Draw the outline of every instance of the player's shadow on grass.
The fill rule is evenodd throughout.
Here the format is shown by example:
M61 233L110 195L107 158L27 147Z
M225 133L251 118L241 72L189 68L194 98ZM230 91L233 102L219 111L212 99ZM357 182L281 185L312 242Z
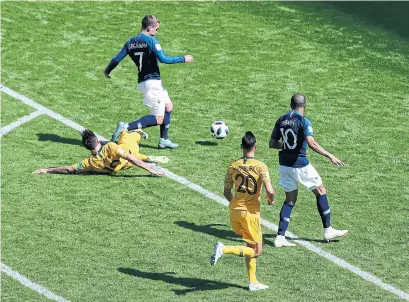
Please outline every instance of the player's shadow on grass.
M314 239L298 237L294 237L286 236L286 238L295 242L296 243L298 241L302 241L313 242L327 244L327 242L322 239ZM332 243L336 243L340 241L341 240L336 239L332 239L331 242ZM276 235L272 235L275 237L276 237Z
M82 141L79 139L67 138L59 136L59 135L47 133L37 133L37 134L39 141L48 141L60 143L75 145L82 146Z
M241 237L233 232L230 227L225 224L214 224L198 225L194 223L185 221L176 221L175 224L184 228L189 229L193 231L204 233L221 239L225 239L233 241L242 242ZM273 241L266 239L271 238L277 236L270 234L263 234L263 238L264 244L273 245ZM224 229L219 228L221 225Z
M234 284L205 279L195 278L191 278L177 277L175 272L167 272L161 273L147 272L141 271L137 269L127 268L118 268L119 272L133 276L146 279L157 280L163 281L170 284L180 285L186 287L186 289L173 289L173 293L180 295L184 295L190 292L198 291L215 290L225 289L233 287L243 289L248 289L245 287Z
M221 239L226 239L236 241L241 241L241 238L228 228L230 228L225 224L213 224L199 225L191 222L185 221L175 221L174 223L179 226L193 231L198 232L204 233ZM225 229L218 228L218 227L222 226Z
M121 178L138 178L159 177L150 174L140 175L142 174L137 174L133 175L129 174L122 175L124 174L116 174L114 175L106 173L98 172L84 172L80 173L66 174L67 175L76 177L93 176L97 176Z
M132 174L117 174L115 175L111 175L112 177L127 178L160 178L160 176L158 176L150 174Z
M224 239L242 242L241 238L232 231L231 231L230 227L225 224L214 224L198 225L194 223L185 221L176 221L175 224L184 228L203 233L216 237L220 239ZM276 234L263 234L263 242L265 245L274 246L274 242L273 240L276 236ZM317 239L289 237L286 237L290 240L297 241L301 240L304 241L322 243L326 241ZM339 240L331 240L331 242L339 242ZM217 228L222 225L224 229Z
M204 140L201 140L194 142L199 145L206 146L215 146L219 144L217 143L212 141Z
M139 147L144 148L153 149L157 149L157 150L159 149L157 145L153 146L144 144L138 143Z

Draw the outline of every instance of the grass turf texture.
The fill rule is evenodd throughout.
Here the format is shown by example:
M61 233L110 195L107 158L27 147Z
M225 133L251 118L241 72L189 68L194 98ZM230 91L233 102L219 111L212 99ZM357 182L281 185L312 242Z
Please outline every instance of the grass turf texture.
M150 137L141 150L146 154L167 154L172 160L166 167L213 192L221 193L225 171L230 160L240 157L240 138L246 130L252 130L258 138L258 158L268 164L277 193L278 207L262 207L262 216L277 224L284 193L278 188L277 153L266 148L274 120L287 110L290 96L299 90L309 98L307 115L312 121L318 142L346 162L346 168L338 169L310 151L310 159L321 175L328 190L334 226L350 229L351 234L339 242L318 246L408 292L409 273L406 269L408 233L406 218L409 191L405 184L408 174L407 122L409 61L407 21L387 21L393 13L400 15L408 3L391 4L388 11L379 4L368 3L373 14L364 13L369 7L313 3L200 3L178 2L144 3L98 2L44 3L2 2L2 83L82 125L109 138L119 119L129 121L147 113L137 89L136 70L129 58L122 62L107 81L102 70L127 39L137 32L142 15L153 12L162 22L158 38L168 55L193 54L194 64L161 65L164 84L175 104L170 134L181 147L176 150L155 150L159 128L146 129ZM2 137L2 261L57 294L74 301L200 300L233 299L240 301L255 297L243 289L247 281L242 259L227 256L213 269L208 263L214 241L239 244L229 229L227 209L166 178L150 178L136 168L114 177L86 176L30 175L35 168L76 163L88 154L81 146L77 132L45 116L41 116ZM274 288L257 294L257 299L268 301L279 296L281 301L333 300L392 301L399 298L299 247L290 250L272 249L273 232L265 230L266 245L258 264L258 278ZM320 240L322 231L313 196L301 189L289 230L304 238ZM33 111L2 93L2 126ZM2 277L2 300L32 300L33 294L15 281ZM224 140L211 140L209 132L210 123L221 118L229 125L230 135Z
M6 126L22 117L31 113L35 111L35 109L27 107L27 106L19 101L8 95L4 93L1 93L1 125L2 127Z

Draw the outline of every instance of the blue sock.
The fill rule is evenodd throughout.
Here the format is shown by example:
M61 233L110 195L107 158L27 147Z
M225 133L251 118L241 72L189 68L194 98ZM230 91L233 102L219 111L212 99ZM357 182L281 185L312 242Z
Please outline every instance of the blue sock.
M277 234L280 235L285 236L285 233L289 225L291 212L294 206L287 203L284 203L281 210L280 215L280 220Z
M328 201L327 196L326 194L315 197L317 200L317 207L322 220L323 227L326 228L330 227L331 226L330 221L330 209Z
M135 121L128 124L128 131L136 129L141 129L157 125L156 117L153 115L146 115Z
M160 126L160 137L164 139L167 139L168 137L168 131L170 124L171 113L172 111L168 112L165 112L165 114L163 122Z

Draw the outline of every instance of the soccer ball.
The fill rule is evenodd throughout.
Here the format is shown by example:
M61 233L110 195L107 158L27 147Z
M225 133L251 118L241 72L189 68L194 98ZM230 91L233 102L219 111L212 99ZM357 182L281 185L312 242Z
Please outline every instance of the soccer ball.
M222 121L216 121L211 125L210 130L210 132L213 138L220 139L221 139L225 138L228 134L228 126Z

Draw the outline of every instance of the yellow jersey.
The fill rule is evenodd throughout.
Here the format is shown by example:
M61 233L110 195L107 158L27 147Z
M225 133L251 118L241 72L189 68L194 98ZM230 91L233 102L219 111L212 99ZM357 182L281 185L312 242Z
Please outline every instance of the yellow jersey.
M134 132L122 131L119 139L118 144L110 142L103 146L97 154L91 156L72 166L76 172L93 172L114 174L123 169L127 169L133 166L133 164L122 158L118 151L118 148L124 149L125 153L130 153L142 161L146 161L149 157L139 152L139 147L138 143L141 139L140 133Z
M126 166L127 161L123 159L118 151L119 146L115 143L109 142L101 148L99 152L88 157L83 160L79 163L72 166L76 172L87 172L110 173L108 174L116 173L122 168ZM125 152L130 152L129 150L125 150Z
M234 196L229 205L229 209L242 210L246 210L250 212L260 212L260 198L263 183L270 180L269 172L267 167L263 162L250 158L244 157L235 161L230 164L226 174L224 186L227 189L232 189L234 183L235 192Z

